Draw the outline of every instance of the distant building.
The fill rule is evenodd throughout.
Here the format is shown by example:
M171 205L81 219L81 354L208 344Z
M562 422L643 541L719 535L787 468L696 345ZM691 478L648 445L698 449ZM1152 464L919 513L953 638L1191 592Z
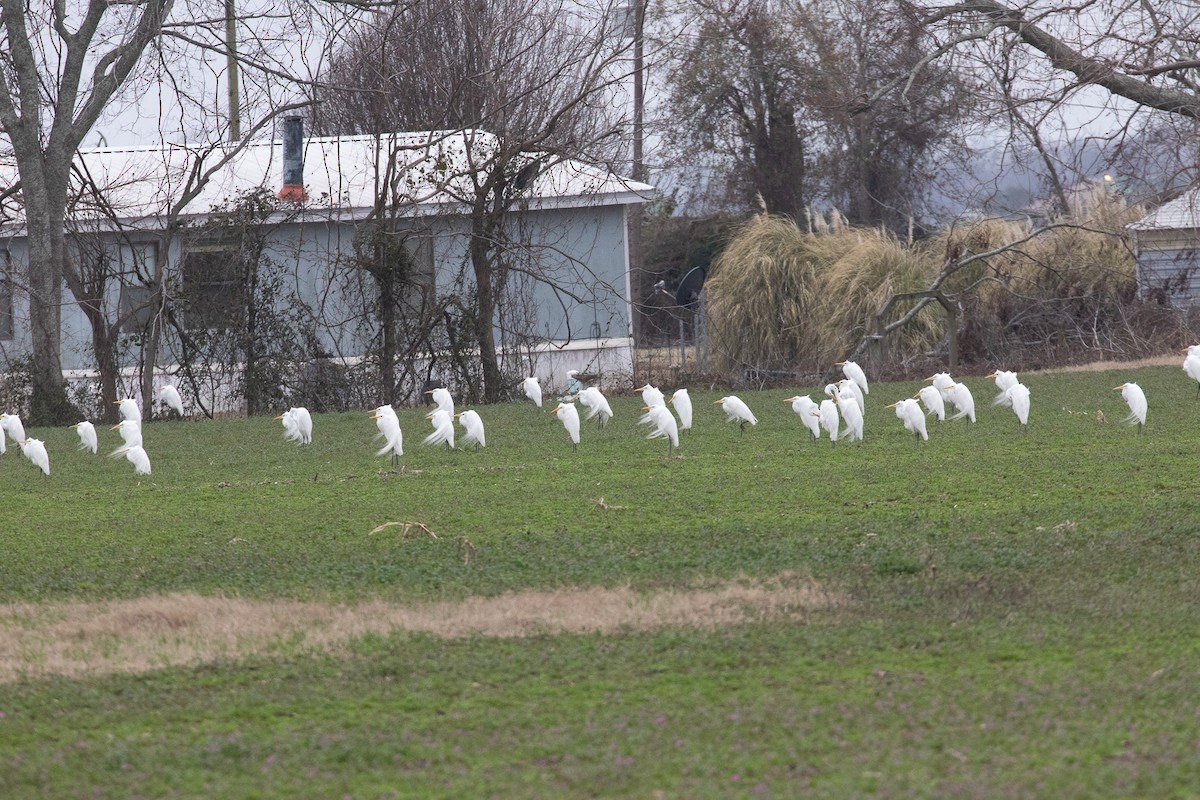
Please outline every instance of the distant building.
M1193 307L1200 301L1200 186L1164 204L1128 227L1134 239L1137 268L1137 282L1140 296L1180 307Z

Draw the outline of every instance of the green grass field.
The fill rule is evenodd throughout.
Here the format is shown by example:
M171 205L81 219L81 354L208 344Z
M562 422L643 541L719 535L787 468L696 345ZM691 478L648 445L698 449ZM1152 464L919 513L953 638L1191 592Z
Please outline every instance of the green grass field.
M144 435L155 473L139 480L128 463L77 452L71 429L30 430L50 448L53 474L46 479L12 448L0 460L4 508L0 529L1 659L16 678L0 684L0 765L4 797L955 797L1195 797L1200 795L1200 496L1200 399L1178 367L1025 376L1033 398L1030 429L1022 434L1011 411L991 408L991 381L967 377L980 412L977 426L943 422L918 449L885 404L913 394L918 383L872 385L863 445L811 443L784 399L795 391L740 392L761 421L742 435L711 402L721 395L692 390L697 422L674 458L636 426L639 398L614 398L615 419L603 430L587 424L576 454L556 418L525 403L481 408L490 446L477 452L422 448L423 410L400 410L407 451L398 470L373 455L374 425L365 412L315 417L314 445L297 448L270 419L147 423ZM182 666L61 676L16 644L23 630L52 623L65 603L104 603L181 594L268 603L428 605L576 587L631 588L646 597L779 582L817 585L833 602L779 613L747 608L743 624L631 625L620 631L447 637L410 631L375 632L320 648L293 631L265 649L209 654ZM1140 382L1151 405L1144 434L1118 422L1127 412L1113 385ZM400 526L369 532L388 521L420 522L439 537L402 536ZM119 445L115 432L101 430L102 453Z

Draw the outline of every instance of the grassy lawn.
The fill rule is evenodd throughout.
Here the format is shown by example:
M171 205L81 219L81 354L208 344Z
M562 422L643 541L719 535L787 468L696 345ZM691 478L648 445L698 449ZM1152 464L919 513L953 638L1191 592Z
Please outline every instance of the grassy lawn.
M271 419L147 423L144 435L155 473L138 480L129 464L78 452L70 429L29 431L48 443L53 471L46 479L12 449L0 461L5 497L0 539L0 600L39 608L62 601L108 601L181 592L264 601L429 603L573 586L630 587L646 594L805 575L840 599L831 606L758 617L746 625L449 639L418 633L371 634L319 653L294 636L263 653L132 674L31 678L0 685L0 764L13 797L1194 797L1200 793L1200 623L1200 502L1196 490L1200 401L1178 367L1026 377L1033 396L1030 430L1022 434L1011 411L990 408L991 382L967 378L979 408L979 424L942 423L918 449L885 405L915 392L916 383L872 386L863 445L811 443L779 391L741 393L761 422L742 435L711 402L721 395L693 390L697 423L674 458L635 426L638 398L613 398L615 418L604 431L587 425L576 454L556 418L525 403L481 408L490 446L478 452L423 448L418 442L430 429L420 410L401 410L407 453L396 471L372 454L373 423L365 413L316 416L313 446L291 446ZM1130 379L1142 384L1151 405L1145 435L1117 422L1126 412L1114 386ZM388 521L420 522L439 537L404 538ZM116 449L116 433L102 430L102 448Z

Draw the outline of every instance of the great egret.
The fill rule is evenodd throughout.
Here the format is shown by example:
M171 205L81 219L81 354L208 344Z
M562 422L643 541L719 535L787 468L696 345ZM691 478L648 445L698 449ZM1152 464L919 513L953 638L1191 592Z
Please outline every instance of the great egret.
M807 395L799 395L786 399L785 402L790 402L792 410L799 416L802 423L815 440L820 438L819 406Z
M835 363L843 368L843 373L847 379L852 380L859 388L864 395L869 394L869 389L867 379L863 370L856 362L849 360Z
M599 389L595 387L588 387L578 392L577 398L580 403L587 411L586 421L598 416L598 425L603 426L614 415L607 400Z
M135 400L131 398L126 398L112 403L118 406L118 410L122 420L135 421L140 425L142 418L142 414L140 409Z
M1183 365L1183 369L1188 376L1193 380L1197 382L1197 397L1200 398L1200 345L1190 345L1185 352L1186 356Z
M841 387L835 394L835 399L842 417L845 421L846 425L839 438L849 437L851 442L863 440L864 426L864 416L862 408L859 406L857 396L854 391L859 388L851 381L846 380L838 382Z
M571 438L573 448L575 452L580 441L580 419L576 408L572 402L560 403L560 404L552 411L562 423Z
M0 414L0 426L8 435L11 439L19 444L22 440L26 438L22 422L19 416L15 414Z
M172 384L167 384L157 388L155 391L159 394L160 399L170 408L176 411L179 416L183 418L184 414L181 396L176 387Z
M454 407L454 402L451 393L445 388L439 387L427 391L424 393L432 395L432 400L438 409L446 411L453 418L455 414Z
M123 420L110 429L118 431L125 445L132 446L139 446L143 444L141 428L140 422L135 420Z
M665 405L665 397L662 391L648 383L639 388L645 406L651 407L657 405Z
M280 421L285 430L285 438L300 444L310 444L312 440L312 421L311 416L306 407L293 407L283 414L274 418Z
M41 439L24 438L19 441L23 455L48 476L50 472L49 456L44 443Z
M7 435L4 426L0 424L0 456L6 453L7 447L6 441ZM0 415L0 423L1 423L3 415Z
M1018 382L1005 390L1009 400L1009 404L1016 415L1023 430L1027 430L1028 419L1030 408L1030 390L1023 384Z
M1142 389L1135 383L1125 383L1114 388L1114 391L1119 391L1130 409L1130 414L1121 421L1137 425L1138 433L1141 434L1145 423L1148 406L1146 397Z
M134 467L136 475L151 475L151 465L149 457L144 448L140 445L126 445L110 453L111 457L116 458L124 455L126 458Z
M821 427L826 432L830 439L831 447L834 447L839 436L840 418L836 402L832 399L827 398L822 401L816 414Z
M745 402L736 396L731 395L714 402L715 405L720 405L727 416L726 421L738 421L740 432L744 433L746 424L756 425L758 421Z
M486 447L484 424L479 414L473 410L468 410L455 415L466 432L462 438L463 445L474 443L479 447Z
M1000 391L993 401L993 406L1011 407L1012 403L1009 390L1019 383L1016 372L1010 371L997 370L985 377L990 379L994 379L995 384Z
M426 445L436 445L444 443L448 445L450 449L454 449L455 443L455 432L452 415L441 407L426 415L431 421L434 428L433 432L426 436L422 443Z
M678 430L684 430L688 430L692 428L693 409L689 393L686 388L682 388L675 391L669 399L669 403L673 406L679 418Z
M843 379L834 384L835 392L848 392L858 406L861 414L865 415L865 396L860 386L855 382L849 379Z
M96 430L92 422L84 420L70 427L75 428L80 440L79 450L87 450L94 454L98 453L98 438Z
M643 408L647 413L644 417L654 428L646 438L666 438L668 442L668 456L679 444L679 432L675 418L669 409L664 405L656 405Z
M523 390L526 397L533 401L538 408L542 408L542 392L537 376L531 376L524 379L517 385Z
M919 447L919 440L928 440L925 416L916 399L907 398L896 403L890 404L886 407L895 409L895 414L903 423L907 431L914 435L914 447Z
M966 417L968 425L976 422L976 416L974 399L970 391L963 383L952 383L942 390L946 400L957 408L958 412L949 418L950 421L961 418Z
M375 419L379 434L385 441L384 447L377 451L376 457L391 453L391 463L394 467L398 463L399 457L403 455L403 437L398 418L391 405L384 405L372 410L371 418Z
M924 406L928 415L933 414L939 423L945 419L945 402L940 390L934 386L926 386L919 390L913 399L919 399Z

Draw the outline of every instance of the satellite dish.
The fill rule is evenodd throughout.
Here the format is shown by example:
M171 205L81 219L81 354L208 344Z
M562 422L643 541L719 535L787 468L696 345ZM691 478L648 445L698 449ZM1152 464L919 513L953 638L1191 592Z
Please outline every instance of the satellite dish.
M706 276L706 267L695 267L685 274L676 291L675 298L677 305L687 307L693 306L699 298Z

